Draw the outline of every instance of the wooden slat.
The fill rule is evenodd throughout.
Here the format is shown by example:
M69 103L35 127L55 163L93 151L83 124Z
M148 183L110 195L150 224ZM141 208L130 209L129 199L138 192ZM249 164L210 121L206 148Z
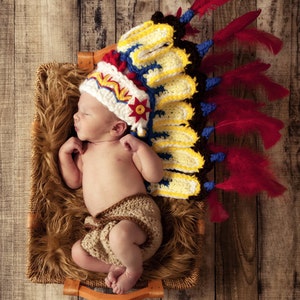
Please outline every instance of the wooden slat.
M15 187L14 183L15 179L14 174L15 162L14 164L15 152L15 104L14 79L14 65L15 61L14 52L15 48L14 43L14 5L9 0L1 2L0 16L1 24L5 24L5 30L0 30L0 95L1 99L0 122L0 131L1 135L0 140L0 193L1 197L0 206L0 218L1 230L0 249L1 253L0 264L1 271L0 290L0 299L9 299L12 295L16 295L16 292L11 293L15 282L14 277L14 273L20 274L20 268L14 262L14 256L12 252L17 249L14 246L15 233L14 232L14 220L15 216L14 212L17 206L14 197ZM19 264L23 262L19 253L17 259ZM18 237L21 237L19 232Z
M299 281L300 253L299 240L297 240L297 232L299 235L300 205L299 207L300 191L299 160L299 131L300 117L299 110L300 72L298 60L299 56L299 8L299 2L295 1L291 2L273 1L272 6L266 5L265 1L259 0L258 4L263 10L259 23L260 28L273 33L284 40L284 47L280 54L271 60L272 66L270 72L275 79L282 84L291 88L291 96L268 105L268 112L274 116L280 118L287 125L282 131L282 139L269 153L273 158L273 169L283 184L287 187L287 191L283 196L276 199L269 199L265 196L261 199L259 210L260 217L259 230L259 244L260 294L261 299L298 299L300 295ZM264 59L268 57L261 55Z
M116 38L119 39L122 34L123 34L133 27L145 21L150 19L152 14L159 9L159 0L138 1L134 0L116 0Z
M8 244L1 255L8 263L9 269L13 270L13 277L4 283L11 287L0 289L8 295L0 299L65 299L62 295L62 286L56 285L43 285L30 283L25 277L26 249L26 214L28 210L27 206L30 192L30 164L31 160L30 143L31 122L33 121L33 105L34 85L37 67L42 63L53 61L66 62L71 62L75 60L78 47L79 24L77 10L77 1L42 1L38 3L34 1L16 0L14 8L15 13L14 18L15 25L14 30L15 34L14 41L15 50L14 54L15 64L7 67L14 75L14 116L11 125L15 132L14 151L8 151L7 154L15 153L12 161L14 165L11 183L14 188L11 202L13 209L5 211L13 211L13 217L6 216L8 226L14 232L7 232L7 236L14 241L13 248ZM18 250L15 252L11 249Z
M256 207L256 201L255 197L245 200L232 193L221 193L220 191L219 196L230 216L229 220L216 226L216 297L222 299L257 299L257 265L256 238L257 234L256 227L257 222ZM234 19L251 10L256 10L255 1L231 1L224 6L222 10L218 10L214 16L215 31L221 29ZM236 138L225 136L217 136L217 143L224 145L235 145L242 147L256 148L256 138L252 136L245 138ZM246 51L242 51L236 57L235 62L238 66L249 62L249 53ZM221 182L226 179L224 167L217 167L216 176L216 181ZM250 97L244 89L235 89L232 93L236 96L244 98ZM237 46L233 45L231 50L235 51Z
M116 29L115 31L116 24L115 13L116 15L115 1L107 1L94 0L90 1L80 1L80 34L79 39L80 47L80 51L93 51L104 48L106 46L115 43L116 35Z
M291 41L289 45L287 42L286 52L291 51L289 70L290 72L290 79L286 78L286 83L290 88L291 94L289 99L290 101L287 110L289 113L289 120L285 120L288 127L287 133L289 138L288 142L289 148L285 150L286 157L289 157L290 166L284 170L287 172L285 173L289 183L290 209L286 217L293 219L293 223L288 229L289 233L288 237L293 239L293 243L291 256L295 258L293 261L289 260L289 279L291 279L291 273L293 273L293 282L290 293L296 299L300 298L300 244L299 246L300 225L299 221L300 217L300 145L300 113L299 109L300 105L300 67L299 63L300 45L299 22L300 14L299 10L300 4L300 1L292 1L292 6L289 7L289 19L291 23L291 27L285 29L285 42ZM286 37L290 35L290 39Z

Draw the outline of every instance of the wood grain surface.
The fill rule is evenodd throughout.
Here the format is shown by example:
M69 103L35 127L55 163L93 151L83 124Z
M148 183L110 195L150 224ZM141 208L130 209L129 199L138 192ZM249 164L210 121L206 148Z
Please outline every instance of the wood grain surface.
M222 200L230 215L230 220L221 224L211 224L207 217L204 256L199 284L194 288L182 291L166 290L164 300L229 299L245 300L262 299L300 299L300 247L299 243L300 225L300 87L299 46L300 0L248 0L232 0L217 11L201 19L192 20L201 30L197 38L199 42L211 37L212 32L224 26L234 18L250 10L262 8L262 12L257 22L257 27L275 34L285 42L281 53L275 57L260 50L239 56L239 60L246 61L251 57L256 56L272 64L269 73L273 78L290 89L290 96L283 100L268 104L265 109L269 114L284 121L285 127L282 131L282 140L273 148L265 153L271 157L273 169L287 189L284 195L275 199L270 199L265 194L241 201L235 194L223 195ZM26 249L27 235L26 222L30 189L30 164L31 156L30 143L31 123L33 119L33 105L35 72L40 64L54 61L76 63L77 51L93 51L116 42L119 37L133 26L149 19L155 10L161 10L165 13L175 13L180 5L185 12L193 0L61 0L2 0L0 8L0 209L1 238L0 243L0 300L21 299L31 300L40 299L78 299L62 295L63 286L54 284L44 285L31 283L26 278ZM262 149L260 140L255 137L243 142ZM222 172L220 168L216 174L217 179Z

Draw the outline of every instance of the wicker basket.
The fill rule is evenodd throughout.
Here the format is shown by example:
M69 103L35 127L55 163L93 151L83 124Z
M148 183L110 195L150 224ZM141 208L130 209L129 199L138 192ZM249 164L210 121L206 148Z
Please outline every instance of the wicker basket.
M37 75L35 101L35 115L32 134L32 177L29 220L28 265L27 274L30 280L36 283L64 283L67 278L91 287L104 287L104 275L89 272L79 268L74 264L71 258L71 245L83 235L83 221L87 214L82 197L82 190L70 190L63 182L58 169L58 150L65 140L73 134L73 115L76 110L79 97L78 86L86 75L86 71L80 70L76 64L49 63L39 67ZM199 277L202 245L203 243L204 225L203 217L205 212L204 204L200 202L165 198L155 198L161 210L163 218L164 239L162 244L155 256L145 263L143 276L137 286L142 286L146 281L154 282L161 281L164 288L177 289L185 289L196 285Z

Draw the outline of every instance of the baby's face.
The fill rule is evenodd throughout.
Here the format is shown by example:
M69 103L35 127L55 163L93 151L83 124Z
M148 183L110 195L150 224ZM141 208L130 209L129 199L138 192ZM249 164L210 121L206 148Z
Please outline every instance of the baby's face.
M77 133L79 139L83 141L98 142L96 141L102 140L107 137L108 139L110 130L114 123L117 119L115 115L111 112L94 97L87 93L83 93L80 98L78 104L78 111L74 115L74 126Z

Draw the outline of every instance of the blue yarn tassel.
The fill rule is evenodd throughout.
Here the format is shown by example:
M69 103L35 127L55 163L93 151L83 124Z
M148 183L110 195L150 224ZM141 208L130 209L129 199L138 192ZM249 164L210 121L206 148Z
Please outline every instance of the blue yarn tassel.
M217 105L214 103L209 103L201 102L200 104L202 112L202 113L204 117L208 115L216 109Z
M180 17L180 22L184 24L188 24L192 19L195 15L195 12L193 10L189 9Z
M214 77L206 79L206 91L210 90L219 84L220 84L221 80L221 78L219 77Z
M204 137L208 139L214 130L214 127L213 126L209 126L209 127L204 128L201 134L203 138Z
M204 187L208 192L214 189L215 185L216 184L212 181L210 182L206 182L204 183Z
M212 46L213 46L214 42L213 40L208 40L204 42L201 42L203 43L197 45L196 47L198 52L201 57L204 57Z
M221 152L217 152L219 153L214 153L210 155L210 158L211 162L220 162L224 161L224 160L226 157L225 153Z

